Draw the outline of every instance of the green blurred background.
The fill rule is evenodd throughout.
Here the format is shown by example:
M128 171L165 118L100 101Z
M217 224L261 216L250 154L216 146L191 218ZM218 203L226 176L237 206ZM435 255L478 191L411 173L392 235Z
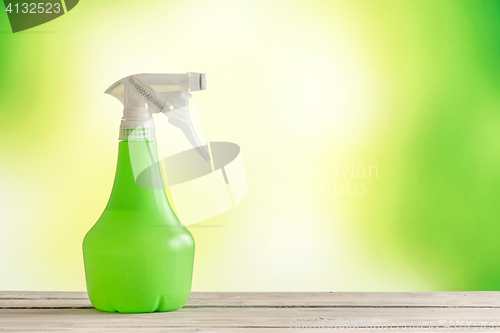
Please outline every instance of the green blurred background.
M250 194L240 205L221 215L189 227L197 243L193 284L194 291L335 291L500 290L500 282L500 116L500 0L372 0L298 1L286 0L194 0L176 1L82 0L71 12L40 26L13 35L5 12L0 13L0 290L85 290L81 244L83 237L104 210L111 188L116 164L120 104L102 92L123 76L144 72L163 73L206 72L208 90L193 97L207 140L235 142L241 146L249 178ZM362 183L366 190L363 195L267 195L256 190L265 180L275 185L338 183ZM263 175L262 171L308 165L322 166L377 166L379 176L370 178Z

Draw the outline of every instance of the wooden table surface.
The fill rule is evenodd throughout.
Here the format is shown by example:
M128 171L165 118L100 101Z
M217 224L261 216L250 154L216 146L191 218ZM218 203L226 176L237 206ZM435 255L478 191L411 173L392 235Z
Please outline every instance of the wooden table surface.
M447 332L451 331L500 332L500 292L443 292L421 293L349 293L345 292L319 293L211 293L193 292L185 307L173 312L137 314L104 313L93 308L85 292L0 292L0 332L187 332L289 332L306 331L413 332ZM298 329L315 323L317 328ZM334 327L343 324L344 329ZM325 326L319 328L320 323Z

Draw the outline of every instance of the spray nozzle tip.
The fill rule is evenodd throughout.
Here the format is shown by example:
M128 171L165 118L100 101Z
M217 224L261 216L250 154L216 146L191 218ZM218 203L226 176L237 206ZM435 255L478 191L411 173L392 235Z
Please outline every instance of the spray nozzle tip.
M201 73L189 73L189 90L192 91L205 90L206 88L206 79L205 74Z

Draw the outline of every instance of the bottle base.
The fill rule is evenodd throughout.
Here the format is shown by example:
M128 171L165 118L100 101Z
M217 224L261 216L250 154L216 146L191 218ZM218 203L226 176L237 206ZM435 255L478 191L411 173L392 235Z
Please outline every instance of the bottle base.
M188 298L180 302L165 302L165 297L161 297L155 302L148 302L146 301L141 304L117 304L111 301L107 300L101 300L99 301L91 299L91 303L97 310L105 312L128 313L143 313L164 312L168 312L175 311L183 307L187 301Z

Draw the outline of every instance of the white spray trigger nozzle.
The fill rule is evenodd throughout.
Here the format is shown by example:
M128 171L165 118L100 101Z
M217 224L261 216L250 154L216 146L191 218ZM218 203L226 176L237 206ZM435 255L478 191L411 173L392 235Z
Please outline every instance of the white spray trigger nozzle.
M124 113L121 126L120 139L125 140L137 139L148 140L154 140L154 127L152 119L152 113L164 113L169 119L169 123L181 129L188 140L206 161L211 159L200 143L193 127L189 111L189 100L191 96L190 91L206 90L206 81L205 74L199 73L187 73L185 74L139 74L126 77L118 81L108 88L105 92L117 98L124 106ZM134 136L130 133L140 133Z

